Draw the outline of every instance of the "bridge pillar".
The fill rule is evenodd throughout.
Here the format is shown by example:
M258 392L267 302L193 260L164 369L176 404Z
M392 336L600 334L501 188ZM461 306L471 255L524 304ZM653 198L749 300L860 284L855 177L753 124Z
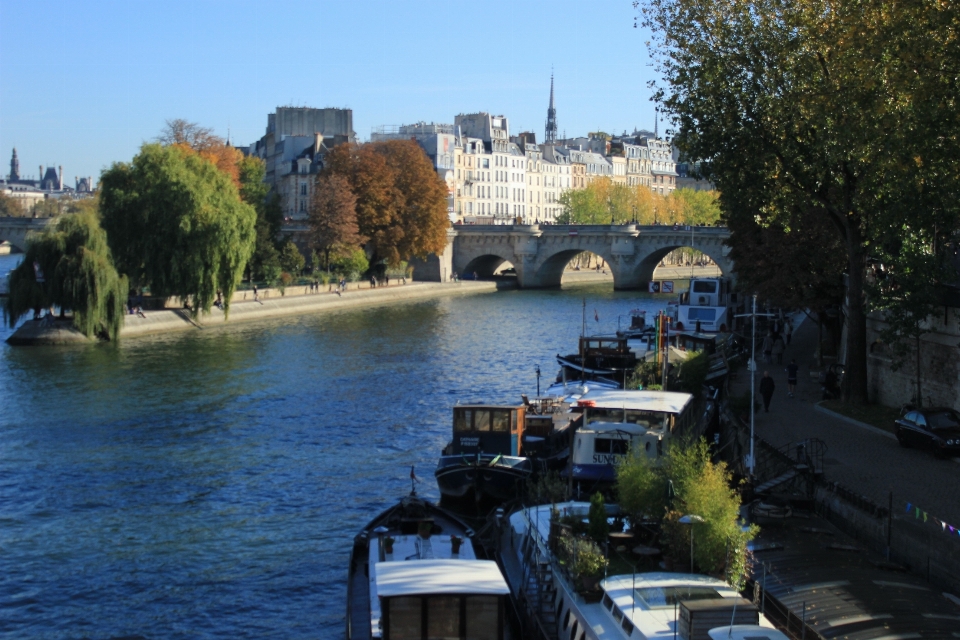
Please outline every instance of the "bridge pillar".
M539 250L538 240L542 234L538 225L514 225L510 237L514 255L513 263L517 274L517 283L520 288L530 288L538 286L535 265Z
M448 227L446 245L440 254L429 254L426 259L412 258L408 261L408 265L413 268L413 280L425 282L445 282L450 280L453 272L454 241L457 236L457 230Z

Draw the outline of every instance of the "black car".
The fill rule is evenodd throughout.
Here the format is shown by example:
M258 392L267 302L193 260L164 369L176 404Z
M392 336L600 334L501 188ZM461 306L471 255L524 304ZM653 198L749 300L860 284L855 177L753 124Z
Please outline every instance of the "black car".
M906 447L913 446L931 448L940 456L949 457L960 455L960 413L950 408L932 408L918 410L912 409L905 412L896 422L896 436L901 446Z

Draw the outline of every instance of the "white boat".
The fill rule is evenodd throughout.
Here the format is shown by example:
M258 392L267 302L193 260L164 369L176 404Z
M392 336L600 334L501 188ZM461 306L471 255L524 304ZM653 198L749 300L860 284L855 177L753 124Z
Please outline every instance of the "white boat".
M667 304L667 314L673 318L673 329L679 331L685 330L708 333L726 332L735 330L736 321L734 310L737 303L737 294L733 293L731 279L719 277L713 278L695 278L690 281L690 288L687 292L680 294L679 301Z
M773 633L772 626L759 612L754 604L744 599L727 583L709 576L685 573L657 572L608 576L599 582L599 598L584 599L550 550L551 511L556 510L561 514L587 517L590 504L585 502L568 502L555 505L541 505L520 510L511 515L501 543L502 564L515 599L526 604L527 613L545 636L576 640L643 640L652 639L707 640L709 630L717 627L715 623L704 629L704 624L717 619L763 629ZM781 640L779 636L771 635L771 640Z
M347 602L347 640L395 640L401 638L442 637L465 637L481 640L508 640L517 638L507 584L495 561L478 559L473 544L473 530L452 514L412 494L375 518L356 536L350 562Z
M592 490L594 484L610 484L615 480L614 465L632 449L643 451L655 463L665 454L665 441L678 435L692 433L697 420L693 395L687 393L637 390L593 390L580 397L577 403L584 413L582 424L574 435L569 474L575 483L583 484Z
M708 634L711 640L790 640L788 636L776 629L759 625L731 625L729 626L719 627L709 630Z

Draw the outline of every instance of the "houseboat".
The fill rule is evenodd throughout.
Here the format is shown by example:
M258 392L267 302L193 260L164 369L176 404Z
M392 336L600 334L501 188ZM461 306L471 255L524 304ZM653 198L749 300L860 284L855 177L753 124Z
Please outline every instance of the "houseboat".
M698 406L691 394L679 392L628 390L598 390L582 395L577 403L583 412L582 423L574 435L569 471L565 474L571 478L575 492L585 491L589 493L609 487L615 481L615 464L631 450L642 451L656 465L665 453L666 444L673 438L698 438L702 429Z
M689 291L680 294L679 300L667 304L667 313L673 320L673 329L679 331L689 330L699 333L712 333L733 331L736 327L735 309L738 303L738 296L732 289L732 281L727 278L719 277L715 278L695 278L690 281Z
M499 503L516 497L523 484L533 473L533 462L521 452L525 422L525 406L456 405L453 411L453 434L451 442L444 449L434 473L442 496L446 501L463 502L471 499L478 502L485 497Z
M666 572L634 573L607 576L599 581L597 590L587 593L574 580L552 551L551 520L554 514L586 517L591 506L585 502L568 502L554 505L543 505L522 509L512 514L501 538L501 564L515 600L524 604L523 613L543 636L577 640L690 640L708 637L709 630L720 626L712 621L723 620L722 624L774 630L754 604L740 597L734 588L721 580L704 575ZM780 636L770 635L771 640L779 640ZM608 514L616 508L608 505Z
M557 355L557 362L562 367L558 380L576 380L587 381L596 380L602 383L612 383L622 388L639 361L637 356L628 343L629 337L616 336L582 336L579 340L579 350L576 354Z
M355 538L350 560L347 601L347 640L390 640L433 637L493 640L514 640L520 637L508 586L495 560L478 559L473 539L474 531L456 516L412 494L373 519Z

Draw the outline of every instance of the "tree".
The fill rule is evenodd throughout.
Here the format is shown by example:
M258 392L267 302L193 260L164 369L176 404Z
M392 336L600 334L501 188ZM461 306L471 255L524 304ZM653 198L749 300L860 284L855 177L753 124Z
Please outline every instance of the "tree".
M206 151L212 148L221 146L225 143L220 137L215 135L212 129L200 126L199 124L182 119L166 120L165 125L156 141L165 146L176 145L183 145L198 151Z
M100 184L102 221L118 268L138 287L148 287L154 296L178 296L188 303L195 317L201 310L208 313L220 290L225 302L225 311L229 312L229 302L254 248L256 215L254 208L243 202L234 183L209 161L177 146L165 147L146 143L130 164L116 163L102 175Z
M0 190L0 216L11 217L22 217L27 214L18 199L8 195Z
M280 255L280 266L283 271L294 275L298 275L303 271L305 264L305 259L293 241L287 241L283 246Z
M311 246L323 256L323 267L329 270L331 252L337 253L351 250L360 246L365 240L359 233L356 210L357 201L345 176L338 174L319 174L316 180L316 186L310 206Z
M100 336L113 340L117 339L124 320L124 306L128 291L127 278L119 276L112 262L106 236L95 214L87 212L61 217L52 228L48 228L29 239L24 259L10 275L10 294L6 306L6 314L12 328L27 312L37 312L43 307L59 306L62 314L67 310L72 311L74 326L88 337Z
M424 258L431 253L440 253L446 246L446 233L449 226L446 201L449 194L446 184L436 173L428 157L415 142L406 139L360 145L338 145L326 156L324 175L339 175L346 178L356 199L357 222L360 234L367 238L366 246L371 256L371 265L387 264L393 267L412 257Z
M370 263L364 251L358 248L353 248L339 253L331 263L333 270L342 274L350 279L356 279L370 268Z
M843 398L854 403L867 402L865 275L872 241L905 222L912 229L955 228L957 190L960 115L954 105L955 88L943 78L957 78L960 67L955 27L960 9L953 3L919 0L891 9L884 4L821 0L783 3L776 0L652 0L643 7L644 24L655 32L650 48L667 83L654 94L666 106L679 130L673 140L685 157L703 159L708 174L721 192L721 205L729 221L738 216L792 217L796 212L819 217L833 228L844 248L847 338Z

